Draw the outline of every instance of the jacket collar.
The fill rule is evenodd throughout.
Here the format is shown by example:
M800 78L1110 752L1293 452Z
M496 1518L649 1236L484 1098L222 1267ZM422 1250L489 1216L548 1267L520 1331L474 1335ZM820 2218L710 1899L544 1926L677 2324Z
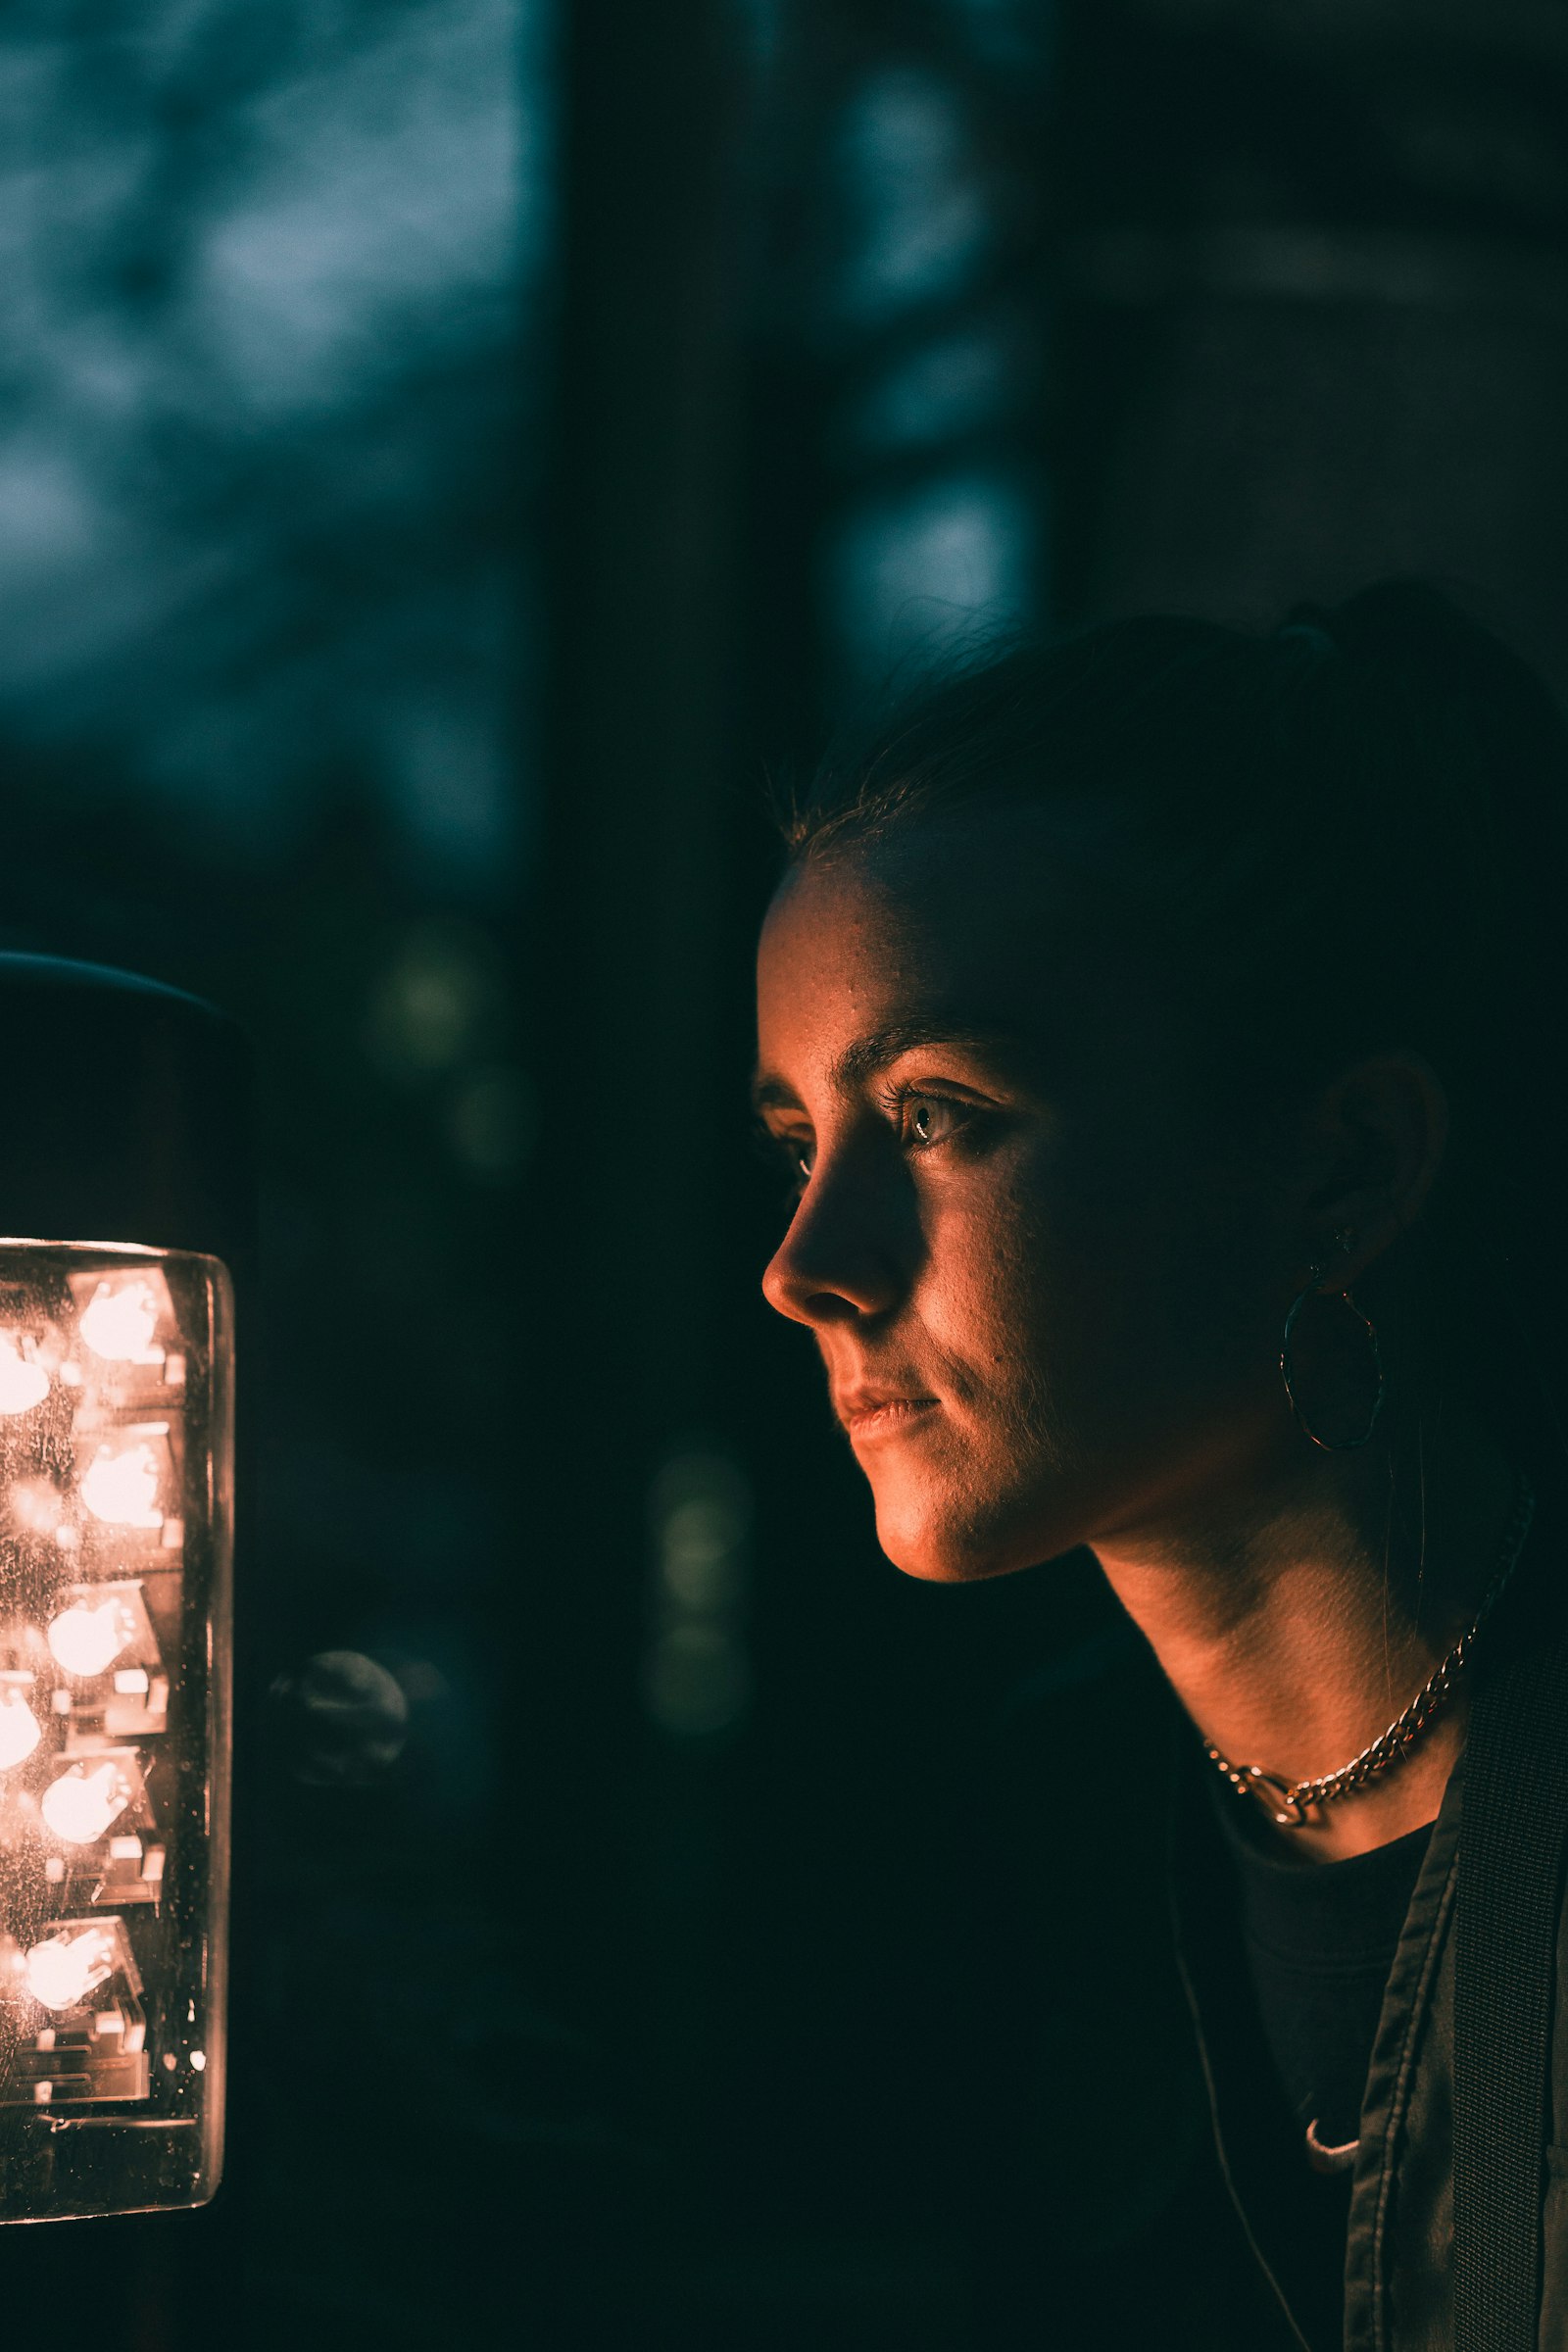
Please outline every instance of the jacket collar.
M1409 1905L1385 1995L1363 2104L1347 2229L1345 2183L1316 2176L1275 2082L1236 1925L1229 1865L1203 1778L1207 1767L1184 1719L1176 1724L1169 1883L1177 1957L1204 2077L1218 2163L1252 2253L1302 2352L1391 2352L1389 2302L1396 2245L1413 2211L1439 2230L1451 2222L1447 2116L1425 2112L1445 2099L1448 2074L1420 2067L1436 2001L1451 2006L1450 1923L1463 1779L1462 1756L1450 1779ZM1426 2166L1434 2173L1414 2198L1395 2196L1396 2169ZM1344 2248L1344 2317L1333 2282ZM1398 2340L1444 2342L1443 2332L1405 2337ZM1411 2132L1412 2101L1422 2109L1421 2130ZM1446 2262L1438 2262L1435 2275L1446 2287Z

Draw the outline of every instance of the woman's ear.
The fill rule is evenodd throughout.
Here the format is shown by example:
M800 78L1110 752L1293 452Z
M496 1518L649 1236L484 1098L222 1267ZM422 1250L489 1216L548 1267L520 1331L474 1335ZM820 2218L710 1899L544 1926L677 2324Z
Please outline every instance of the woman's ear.
M1337 1276L1348 1283L1366 1270L1420 1214L1442 1162L1449 1129L1448 1096L1441 1080L1422 1054L1400 1050L1376 1054L1346 1068L1319 1094L1313 1123L1319 1177L1306 1203L1309 1243L1316 1253L1333 1260ZM1347 1231L1354 1238L1348 1250L1335 1248L1335 1237Z

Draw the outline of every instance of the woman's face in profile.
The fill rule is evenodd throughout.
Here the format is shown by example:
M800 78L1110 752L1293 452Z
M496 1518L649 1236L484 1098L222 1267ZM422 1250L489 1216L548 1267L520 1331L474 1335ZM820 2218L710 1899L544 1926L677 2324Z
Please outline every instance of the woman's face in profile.
M874 1493L879 1540L894 1563L920 1577L958 1581L1020 1568L1095 1540L1177 1521L1208 1489L1289 1442L1277 1372L1280 1326L1298 1258L1275 1186L1242 1168L1189 1081L1192 1054L1168 997L1116 917L1113 895L1054 852L1048 820L1026 808L936 816L791 871L768 911L759 955L759 1106L801 1190L790 1225L763 1280L768 1301L814 1333L836 1411Z

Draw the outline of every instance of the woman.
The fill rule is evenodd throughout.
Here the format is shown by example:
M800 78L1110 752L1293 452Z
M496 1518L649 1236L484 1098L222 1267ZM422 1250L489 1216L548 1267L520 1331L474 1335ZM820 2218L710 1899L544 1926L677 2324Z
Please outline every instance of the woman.
M1568 2343L1568 2227L1554 2150L1568 2139L1568 2019L1556 2038L1568 1699L1558 1622L1565 1283L1558 1165L1566 741L1544 691L1506 651L1432 591L1390 584L1259 638L1194 620L1141 619L996 661L928 691L820 777L789 827L790 860L760 940L759 1110L800 1193L763 1289L777 1310L811 1330L891 1560L916 1577L962 1582L1092 1549L1130 1621L1127 1639L1056 1663L1015 1719L987 1819L1004 1904L979 1936L975 2066L985 2093L962 2166L992 2226L990 2340L1098 2345L1485 2347ZM982 2071L982 2024L1002 2020L994 2076Z

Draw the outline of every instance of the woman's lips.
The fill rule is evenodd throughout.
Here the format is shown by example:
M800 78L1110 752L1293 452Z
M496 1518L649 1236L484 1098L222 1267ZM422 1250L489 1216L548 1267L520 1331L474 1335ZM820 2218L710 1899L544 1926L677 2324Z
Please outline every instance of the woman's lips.
M928 1396L851 1397L844 1398L839 1406L840 1417L852 1442L857 1445L905 1433L938 1408L936 1399Z

